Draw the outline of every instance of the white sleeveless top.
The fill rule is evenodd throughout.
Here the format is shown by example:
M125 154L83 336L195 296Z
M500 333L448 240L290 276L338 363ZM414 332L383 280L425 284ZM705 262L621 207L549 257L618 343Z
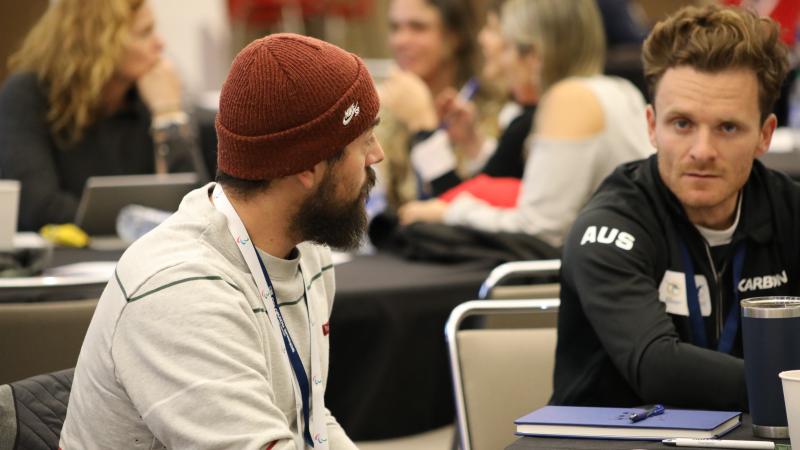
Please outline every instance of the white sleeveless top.
M530 138L527 143L528 155L516 209L496 208L469 196L459 196L449 206L445 215L445 224L464 225L491 232L521 232L534 235L557 247L562 245L564 237L580 211L603 180L619 164L647 157L655 151L648 140L644 98L636 87L622 78L599 75L591 77L570 79L581 81L594 93L603 109L605 128L591 137L573 140Z

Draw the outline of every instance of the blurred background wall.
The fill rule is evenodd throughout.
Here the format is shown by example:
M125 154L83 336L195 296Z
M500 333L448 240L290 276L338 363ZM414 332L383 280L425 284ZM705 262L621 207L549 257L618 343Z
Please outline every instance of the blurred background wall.
M287 31L300 32L325 39L367 58L389 58L387 12L389 0L206 0L150 0L158 20L158 28L166 42L168 55L177 66L190 95L209 90L219 89L233 56L247 43L270 32ZM7 74L7 58L20 44L25 34L47 7L48 0L0 0L0 83ZM714 0L634 0L648 23L653 23L675 9L690 3L701 3ZM478 18L483 18L488 0L463 0L473 2ZM325 4L330 6L325 12Z

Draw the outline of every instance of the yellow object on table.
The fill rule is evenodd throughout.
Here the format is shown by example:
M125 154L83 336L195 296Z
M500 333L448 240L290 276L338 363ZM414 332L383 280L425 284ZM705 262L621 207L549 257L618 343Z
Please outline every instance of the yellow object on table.
M86 247L89 242L89 237L80 227L70 223L68 224L51 224L43 226L39 231L42 237L55 244L64 246L80 248Z

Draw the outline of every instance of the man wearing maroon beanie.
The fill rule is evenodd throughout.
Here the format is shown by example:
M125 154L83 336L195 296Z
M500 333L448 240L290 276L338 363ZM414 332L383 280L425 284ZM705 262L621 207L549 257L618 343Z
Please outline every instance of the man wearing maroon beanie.
M236 57L222 91L216 124L219 145L217 181L186 195L177 213L128 248L100 300L79 357L60 445L62 449L123 448L352 449L356 448L324 405L334 278L329 247L352 248L358 245L366 226L365 200L375 178L371 165L383 160L383 151L373 135L379 103L374 84L361 59L323 41L291 34L278 34L254 41Z

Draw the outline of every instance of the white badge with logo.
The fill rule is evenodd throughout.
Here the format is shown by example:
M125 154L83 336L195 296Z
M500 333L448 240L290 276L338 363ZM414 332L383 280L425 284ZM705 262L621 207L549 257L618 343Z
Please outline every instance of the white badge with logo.
M686 292L686 285L685 274L681 272L671 271L666 271L659 287L659 300L665 304L667 313L677 315L689 317L689 313L688 302ZM698 298L702 317L708 317L711 313L711 302L708 282L704 275L695 275L695 283L698 293Z

